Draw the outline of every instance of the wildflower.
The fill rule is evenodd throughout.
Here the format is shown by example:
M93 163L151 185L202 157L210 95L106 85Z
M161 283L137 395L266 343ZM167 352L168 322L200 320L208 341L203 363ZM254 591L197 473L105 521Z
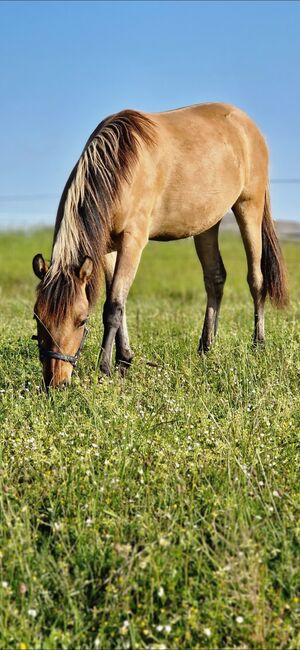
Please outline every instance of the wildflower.
M28 590L26 585L25 583L21 583L19 586L19 593L22 595L24 595L27 591Z
M85 522L87 527L90 527L92 525L93 521L90 517L88 517Z
M158 590L158 595L161 599L164 596L165 592L163 587L161 585Z
M273 490L273 496L279 498L280 498L280 496L277 490Z
M28 615L33 618L36 618L37 616L37 610L35 609L28 609Z
M122 544L116 543L114 547L116 551L120 556L125 558L128 557L132 550L132 548L130 544Z
M165 629L164 627L166 633L169 634L171 631L171 625L167 624L169 625L165 625Z
M163 630L163 625L160 624L156 626L156 630L159 632L162 632Z
M159 539L159 544L161 547L165 547L169 546L170 542L165 538L163 538L163 537Z
M205 636L208 636L206 637L210 638L212 633L211 632L210 628L204 628L203 632Z
M22 642L19 645L19 650L28 650L28 645L26 643Z
M100 642L99 638L96 638L94 642L94 648L97 650L98 650L100 646Z
M237 616L236 619L237 624L241 624L245 621L244 620L243 616Z
M1 587L2 585L3 589L7 589L8 587L8 582L4 580L4 581L1 582Z
M125 636L127 633L128 635L129 621L127 620L126 619L123 623L123 624L119 631L122 636Z

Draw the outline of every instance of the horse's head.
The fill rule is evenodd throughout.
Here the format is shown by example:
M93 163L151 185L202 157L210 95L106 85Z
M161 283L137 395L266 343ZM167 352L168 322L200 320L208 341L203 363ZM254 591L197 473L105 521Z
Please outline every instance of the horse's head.
M86 257L80 267L67 277L63 274L51 277L51 272L41 254L37 254L33 259L33 269L40 282L37 291L37 298L34 310L34 316L37 322L37 337L41 361L43 365L43 375L46 388L64 386L70 383L73 368L76 364L79 355L87 332L86 325L89 313L89 304L87 288L93 272L93 262L90 257Z

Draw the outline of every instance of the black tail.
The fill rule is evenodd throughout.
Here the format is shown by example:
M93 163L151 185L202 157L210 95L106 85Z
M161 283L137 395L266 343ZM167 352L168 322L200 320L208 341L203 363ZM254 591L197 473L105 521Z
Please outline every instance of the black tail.
M265 196L265 201L262 225L262 252L261 267L263 275L263 290L265 296L269 295L271 301L277 308L283 308L289 304L289 298L287 286L286 271L285 265L272 218L271 213L270 198L269 191L267 188Z

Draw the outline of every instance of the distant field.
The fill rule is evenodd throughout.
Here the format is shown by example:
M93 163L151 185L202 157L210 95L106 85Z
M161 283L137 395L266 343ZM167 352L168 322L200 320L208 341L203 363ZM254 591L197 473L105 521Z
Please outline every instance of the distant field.
M280 238L289 241L300 241L300 221L280 220L276 220L275 224L277 233ZM223 231L227 231L238 232L238 227L235 219L233 213L228 213L222 221L221 228Z
M99 385L95 366L101 332L100 304L91 320L90 333L70 390L54 392L49 398L39 392L41 373L36 346L30 339L36 328L32 316L35 280L31 270L31 256L40 251L49 257L51 238L49 230L28 234L0 234L0 393L1 461L0 648L37 649L101 648L170 650L182 648L297 650L300 646L300 568L299 557L300 525L299 468L300 380L300 247L296 242L283 245L290 275L291 307L282 313L266 308L267 349L252 350L252 306L246 280L244 253L239 236L225 232L222 237L222 251L228 274L217 344L204 360L196 355L205 304L202 275L191 241L147 246L128 304L128 321L136 361L125 383L117 375ZM148 359L158 367L146 365Z

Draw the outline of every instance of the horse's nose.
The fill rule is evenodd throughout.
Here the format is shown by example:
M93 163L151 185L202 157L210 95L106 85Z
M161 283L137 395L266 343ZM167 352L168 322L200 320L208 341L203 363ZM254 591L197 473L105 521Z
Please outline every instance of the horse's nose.
M71 383L70 379L66 377L64 378L56 378L54 374L48 388L53 388L63 390L67 388L70 384Z
M71 382L71 373L69 368L67 364L59 360L51 359L44 367L44 380L47 392L50 388L54 388L65 389Z
M64 390L70 385L71 381L67 379L65 379L59 382L55 382L53 376L50 381L46 381L44 378L44 383L45 389L48 394L49 390L49 389L53 389Z
M66 389L70 384L71 383L69 379L65 379L55 386L60 389Z

